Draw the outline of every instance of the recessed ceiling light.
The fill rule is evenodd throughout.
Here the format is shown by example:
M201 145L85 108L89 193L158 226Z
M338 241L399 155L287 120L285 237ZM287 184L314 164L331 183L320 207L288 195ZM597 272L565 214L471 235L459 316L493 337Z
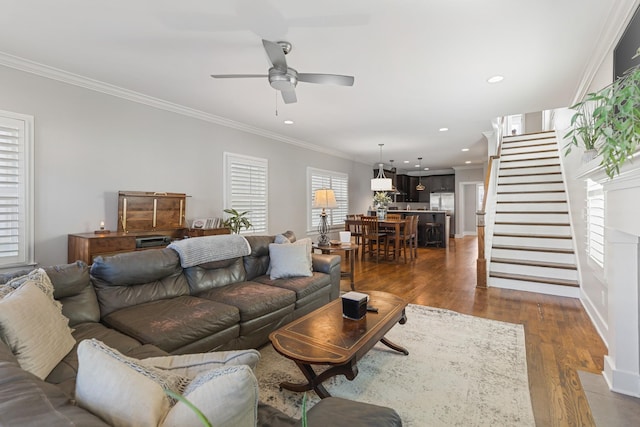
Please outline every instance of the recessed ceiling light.
M443 127L438 130L441 132L445 132L449 130L447 127Z
M408 164L409 162L410 161L406 160L402 162L405 164Z
M460 151L465 152L469 151L469 148L464 148Z
M430 169L427 167L426 167L422 170L426 170L425 171Z
M295 124L294 123L294 121L292 120L284 120L284 124L289 125Z
M470 161L465 161L465 164L469 164L472 162Z
M500 75L496 75L487 79L487 82L490 83L496 83L500 82L504 80L504 77Z
M421 165L418 164L414 165L414 167L419 168L420 166Z

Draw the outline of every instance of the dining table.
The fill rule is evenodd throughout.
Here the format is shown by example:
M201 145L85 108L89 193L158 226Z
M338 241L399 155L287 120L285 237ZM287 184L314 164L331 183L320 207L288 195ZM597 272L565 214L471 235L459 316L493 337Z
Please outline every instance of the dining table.
M395 236L400 236L401 234L402 227L407 226L408 221L406 218L400 219L382 219L378 218L378 226L379 230L388 229L394 228L393 229L394 234L395 232ZM400 240L399 238L396 238L394 242L394 249L393 260L395 261L399 260ZM345 219L345 231L350 231L350 226L360 224L360 219Z

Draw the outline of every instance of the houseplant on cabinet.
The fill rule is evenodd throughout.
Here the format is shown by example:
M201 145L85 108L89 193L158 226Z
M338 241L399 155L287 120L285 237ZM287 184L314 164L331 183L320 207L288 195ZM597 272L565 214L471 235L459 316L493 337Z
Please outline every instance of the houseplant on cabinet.
M233 234L239 234L243 228L247 230L252 227L252 223L250 221L246 216L250 211L246 211L241 213L236 210L232 208L227 209L223 211L229 215L224 222L224 226L228 228Z

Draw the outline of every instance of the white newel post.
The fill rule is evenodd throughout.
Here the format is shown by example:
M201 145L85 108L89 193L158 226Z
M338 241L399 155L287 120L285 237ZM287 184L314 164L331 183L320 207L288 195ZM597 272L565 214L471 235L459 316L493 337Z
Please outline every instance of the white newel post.
M608 316L608 354L604 361L604 376L611 390L633 396L640 397L640 338L639 313L640 309L639 278L640 237L607 227L607 240L605 252L605 275L609 293Z

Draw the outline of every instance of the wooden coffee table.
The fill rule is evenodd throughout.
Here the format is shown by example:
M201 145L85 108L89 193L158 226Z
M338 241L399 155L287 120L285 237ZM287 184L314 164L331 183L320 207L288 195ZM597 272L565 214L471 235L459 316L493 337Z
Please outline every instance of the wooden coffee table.
M379 341L392 349L408 356L408 350L388 340L383 336L397 323L404 324L406 320L405 308L407 303L399 297L385 292L369 291L369 305L378 308L378 313L368 312L362 320L351 320L342 317L342 303L340 298L302 317L271 333L269 337L276 351L295 362L308 381L304 384L282 382L279 387L298 392L313 390L322 398L331 396L322 383L331 377L342 374L349 380L353 380L358 374L357 362ZM314 371L312 365L330 365L330 367L319 374Z

